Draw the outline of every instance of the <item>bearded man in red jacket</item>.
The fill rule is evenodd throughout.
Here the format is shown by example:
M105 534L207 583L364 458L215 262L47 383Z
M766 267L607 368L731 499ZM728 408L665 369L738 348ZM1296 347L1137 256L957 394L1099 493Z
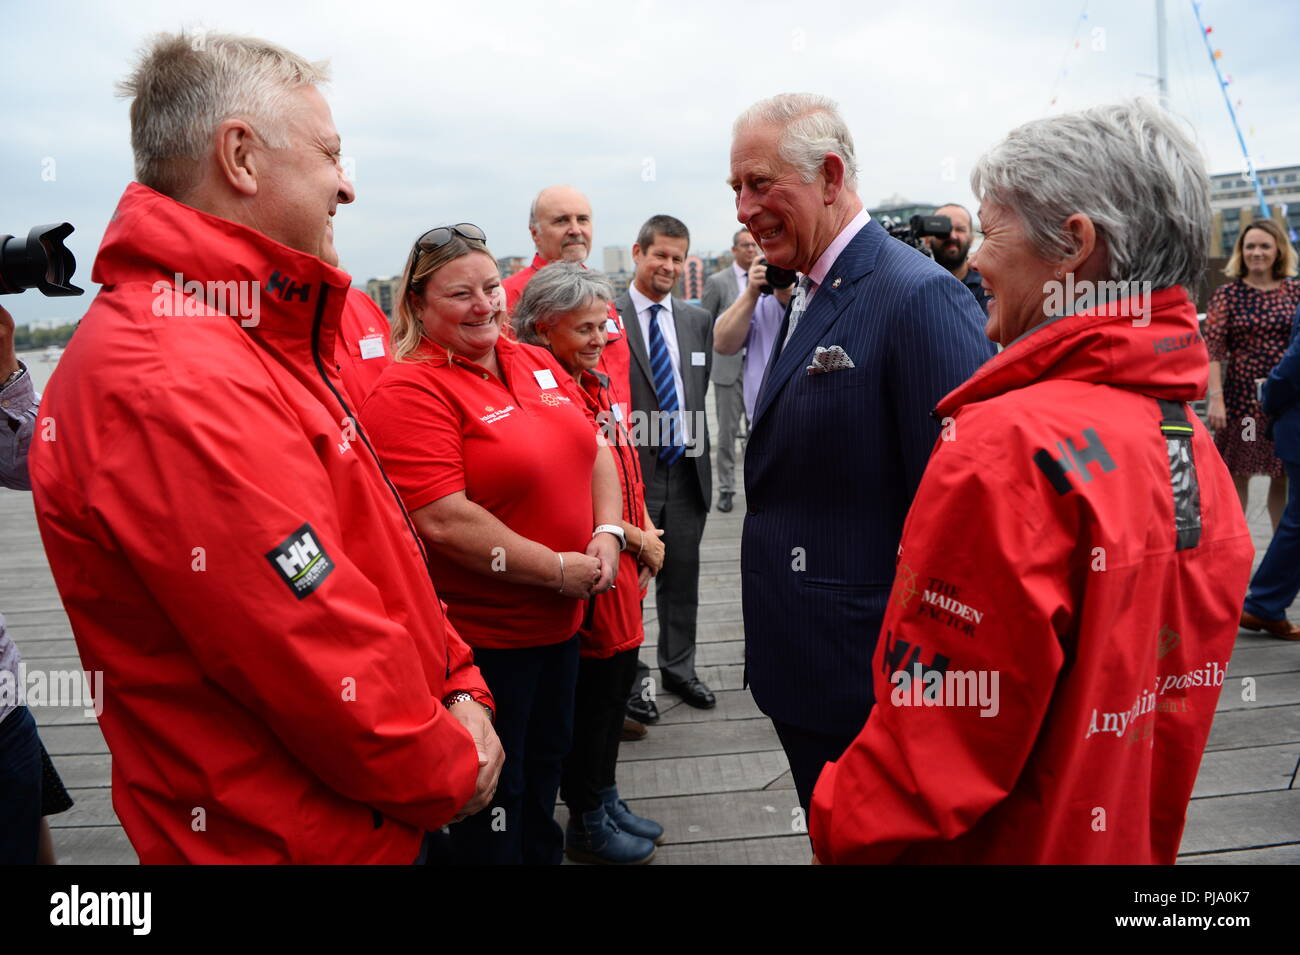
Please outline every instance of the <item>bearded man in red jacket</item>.
M872 668L878 703L852 746L823 769L811 800L810 831L817 860L827 863L1172 863L1236 635L1254 550L1232 483L1210 437L1186 403L1206 395L1209 358L1188 292L1203 280L1210 221L1208 181L1197 150L1166 113L1136 101L1032 122L1014 131L980 160L972 176L985 238L971 264L981 272L989 302L988 336L1006 347L935 409L943 429L906 520L898 565Z
M411 863L419 855L423 834L489 804L502 761L488 690L434 593L418 536L359 425L335 358L350 277L338 268L331 219L355 194L340 166L340 139L318 85L328 80L325 68L262 40L224 35L157 36L127 82L138 183L129 185L104 236L92 277L103 286L49 383L30 466L40 532L86 668L105 672L102 729L113 756L113 805L142 862Z

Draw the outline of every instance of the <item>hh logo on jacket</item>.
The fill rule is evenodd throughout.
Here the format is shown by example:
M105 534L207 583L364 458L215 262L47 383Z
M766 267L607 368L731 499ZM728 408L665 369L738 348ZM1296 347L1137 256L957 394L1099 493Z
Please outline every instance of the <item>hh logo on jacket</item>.
M334 564L317 542L314 531L309 524L304 524L277 547L265 555L277 572L297 598L301 599L313 592L334 569Z
M1079 447L1073 438L1067 438L1064 443L1056 442L1057 454L1041 448L1034 455L1034 461L1047 477L1058 494L1063 495L1075 489L1067 474L1074 473L1082 483L1089 483L1094 477L1088 468L1090 464L1097 463L1102 473L1114 471L1117 466L1094 428L1088 428L1083 431L1084 446Z

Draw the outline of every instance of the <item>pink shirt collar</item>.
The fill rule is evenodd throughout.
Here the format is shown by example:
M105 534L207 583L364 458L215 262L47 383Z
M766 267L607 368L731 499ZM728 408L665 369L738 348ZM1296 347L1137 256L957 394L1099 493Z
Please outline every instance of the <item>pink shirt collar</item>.
M820 287L837 258L857 234L870 220L869 214L864 207L844 228L821 255L808 276L813 285L808 298L810 302L813 293Z

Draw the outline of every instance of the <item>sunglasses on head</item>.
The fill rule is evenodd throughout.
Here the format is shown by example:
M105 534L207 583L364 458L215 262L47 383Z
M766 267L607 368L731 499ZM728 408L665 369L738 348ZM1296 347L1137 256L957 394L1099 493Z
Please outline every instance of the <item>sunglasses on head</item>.
M436 227L429 230L416 240L411 253L411 266L413 267L420 252L432 252L441 248L451 241L454 235L458 235L464 239L486 242L486 236L482 229L471 223L463 222L456 225Z
M486 235L480 228L471 223L464 222L454 225L433 228L416 240L415 247L424 251L435 251L448 243L454 234L466 239L486 242Z

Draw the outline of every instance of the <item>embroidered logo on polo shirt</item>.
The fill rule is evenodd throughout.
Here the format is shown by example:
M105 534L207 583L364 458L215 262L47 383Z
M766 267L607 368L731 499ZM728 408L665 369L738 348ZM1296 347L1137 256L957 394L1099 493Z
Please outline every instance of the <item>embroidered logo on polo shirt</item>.
M296 597L300 600L314 591L332 571L335 565L318 543L316 534L309 524L305 523L277 547L265 555L269 562Z
M548 391L540 393L539 400L544 404L551 407L558 407L561 403L570 401L566 396L554 394Z
M515 410L515 406L512 404L500 409L495 409L491 406L485 406L486 414L480 416L480 420L486 424L492 424L510 415Z

